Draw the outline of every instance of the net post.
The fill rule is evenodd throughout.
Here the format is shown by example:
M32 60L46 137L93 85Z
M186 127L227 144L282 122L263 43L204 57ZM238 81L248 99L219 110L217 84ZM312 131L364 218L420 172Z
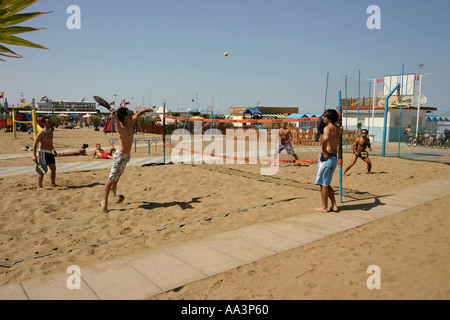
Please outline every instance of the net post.
M339 137L338 156L339 172L339 202L342 203L342 167L343 163L342 148L342 132L343 134L342 130L341 133ZM339 91L339 95L338 114L338 125L341 131L342 125L342 108L341 91Z
M165 158L166 154L165 156L166 137L166 126L165 122L166 108L166 103L164 100L163 109L163 162L165 165L166 161Z

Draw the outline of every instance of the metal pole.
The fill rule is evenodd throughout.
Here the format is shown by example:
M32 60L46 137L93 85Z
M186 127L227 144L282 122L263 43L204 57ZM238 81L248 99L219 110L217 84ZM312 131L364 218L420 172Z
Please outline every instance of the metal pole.
M402 66L402 74L401 85L401 89L400 110L400 116L398 134L398 157L400 157L400 146L401 136L402 118L402 108L403 96L404 74L404 63Z
M416 138L418 137L419 129L420 110L421 102L421 96L422 82L423 74L421 73L419 81L419 88L418 105L417 113L416 130Z
M374 125L375 103L376 86L377 79L375 77L374 82L373 96L373 100L372 117L372 136L374 133Z
M329 73L327 72L326 88L325 96L324 111L326 110L327 96L328 87Z
M382 152L382 154L383 158L385 155L385 151L387 124L388 105L388 101L390 97L393 93L394 91L399 89L400 85L398 82L397 85L392 90L385 98L384 120L383 133Z
M15 115L15 111L13 106L12 111L12 116L13 132L14 138L16 138L16 128Z
M371 118L370 110L370 106L368 109L367 121L368 119L367 124L368 122L368 130L369 134L371 132L370 127L370 116ZM369 83L369 89L368 100L370 100L371 90L371 83Z
M339 202L342 203L342 168L343 164L342 151L342 134L340 134L339 139L338 157L339 171ZM342 108L341 95L341 91L339 91L339 98L338 111L339 117L338 124L341 129L342 126Z
M36 103L35 99L33 97L32 104L32 121L33 133L34 139L36 139L37 133L37 124Z
M360 110L360 71L359 69L358 78L358 101L357 118L357 128L359 128L359 124L360 118L359 114ZM359 138L359 135L358 136Z
M346 148L347 150L348 144L348 128L347 124L348 116L348 107L347 102L348 104L347 95L347 74L345 77L345 103L346 117L345 129L346 133L345 138Z
M164 165L166 163L165 158L165 150L166 138L165 140L166 132L165 118L166 110L166 103L164 100L163 107L163 161Z

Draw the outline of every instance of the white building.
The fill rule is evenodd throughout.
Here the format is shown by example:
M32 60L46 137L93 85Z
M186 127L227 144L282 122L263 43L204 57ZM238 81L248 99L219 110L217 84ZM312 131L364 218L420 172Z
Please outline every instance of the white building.
M357 108L349 107L347 110L343 108L342 115L342 123L344 130L357 130L358 123L361 123L361 129L368 129L372 142L381 142L383 138L384 118L385 109L379 107L374 110L371 107L365 106L359 108L359 112ZM388 108L386 135L386 142L397 142L400 133L401 141L406 141L406 137L403 133L410 124L412 129L415 133L417 124L417 115L418 109L415 107L401 108L403 109L397 108ZM427 128L427 123L426 118L431 110L435 112L436 108L426 107L421 107L419 114L419 132L424 132Z

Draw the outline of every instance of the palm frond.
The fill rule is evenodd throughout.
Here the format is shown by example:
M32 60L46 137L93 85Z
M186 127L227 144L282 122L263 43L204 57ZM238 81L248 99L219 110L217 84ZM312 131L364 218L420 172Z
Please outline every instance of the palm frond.
M11 26L13 27L8 27L0 28L0 35L3 34L15 34L28 32L40 30L44 29L46 28L37 28L27 27L15 26Z
M32 12L30 13L16 14L12 16L1 16L0 14L0 28L3 27L14 25L21 23L28 20L44 14L53 13L51 12Z
M1 1L0 0L2 9L0 9L0 15L9 16L14 14L20 11L34 3L38 1L39 0L7 0L5 1Z
M34 48L47 49L49 49L41 45L36 44L18 37L10 35L1 35L0 33L0 43L16 45L21 46L25 46Z
M0 43L11 45L23 46L42 49L49 49L44 46L32 42L15 36L12 34L20 34L45 29L43 28L35 28L31 27L17 26L18 24L44 14L51 13L48 12L17 13L19 12L39 0L0 0ZM0 56L11 58L21 58L23 57L10 49L0 44ZM0 58L0 61L5 61L4 59Z

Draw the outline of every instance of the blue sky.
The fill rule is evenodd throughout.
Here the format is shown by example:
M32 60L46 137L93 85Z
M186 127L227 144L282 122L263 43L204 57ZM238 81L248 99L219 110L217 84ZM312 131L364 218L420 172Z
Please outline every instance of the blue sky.
M312 1L290 0L157 0L135 0L123 1L101 0L41 0L24 11L54 11L22 24L46 29L22 35L25 39L44 45L51 50L10 47L22 55L23 59L10 59L0 63L0 91L4 91L10 104L18 104L22 92L27 100L47 96L52 99L80 100L85 97L91 100L93 95L99 95L109 100L134 99L135 105L161 105L165 98L169 109L177 111L181 100L184 110L192 105L192 100L198 95L200 106L214 105L217 114L228 110L228 106L250 106L256 104L275 107L296 106L303 112L317 113L323 110L327 72L334 75L356 74L360 69L381 76L384 70L396 69L400 72L403 63L410 72L416 72L418 63L424 63L426 67L448 66L450 57L449 24L450 1L385 0L322 0ZM70 15L66 11L70 5L78 5L81 10L81 30L69 30L65 24ZM370 15L366 11L370 5L378 5L381 11L381 30L369 30L365 24Z

